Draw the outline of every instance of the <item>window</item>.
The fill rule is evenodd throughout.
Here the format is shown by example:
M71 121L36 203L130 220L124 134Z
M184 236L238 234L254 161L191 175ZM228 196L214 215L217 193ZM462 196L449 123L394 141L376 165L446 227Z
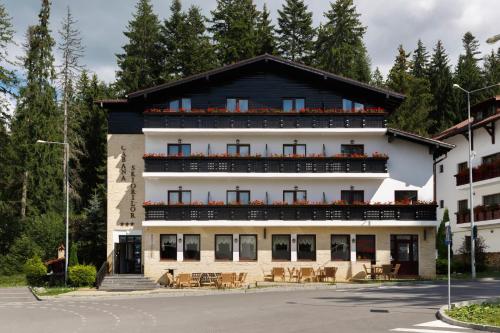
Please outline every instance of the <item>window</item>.
M500 193L495 193L497 194L494 194L483 196L483 205L487 206L491 206L500 205Z
M172 191L168 191L168 204L172 205L179 204L190 204L191 202L191 191L189 190L170 190Z
M307 191L305 190L298 190L297 188L293 190L284 190L283 193L283 201L289 204L294 204L299 202L303 202L307 200Z
M457 202L457 206L458 212L467 212L468 210L468 200L466 199L462 200L460 200Z
M443 173L444 171L444 165L442 164L440 165L439 166L439 173Z
M363 111L364 109L364 104L356 102L354 102L351 100L347 99L343 99L342 102L344 111L352 111L356 112Z
M175 144L168 144L168 155L171 156L190 156L191 154L191 144L186 144L179 143Z
M364 145L360 144L342 144L341 147L341 153L350 155L353 154L364 154Z
M169 103L169 107L170 111L174 111L176 112L182 110L180 111L190 112L191 110L191 99L189 98L180 98L182 99L171 100Z
M356 250L357 260L370 260L374 264L376 260L375 236L376 235L356 235Z
M227 201L226 199L227 204L249 204L250 202L250 191L246 190L241 190L237 189L235 190L228 190L227 193Z
M463 162L458 164L457 169L458 173L460 173L467 170L468 166L467 162Z
M184 237L184 244L183 259L186 260L200 260L200 235L189 234L185 234Z
M257 235L244 235L240 234L239 239L239 258L241 262L241 260L252 261L256 261L257 259Z
M305 109L305 99L301 98L285 98L287 99L283 99L283 111L286 112L291 112L295 111L296 112Z
M482 163L485 164L494 163L492 162L500 161L500 153L496 153L491 155L485 156L482 159Z
M465 236L464 239L465 247L465 251L466 253L470 253L471 251L471 236Z
M394 199L396 203L415 203L418 199L418 191L398 190L397 190L393 193L395 193L395 199Z
M218 260L226 260L230 261L233 260L232 235L215 235L215 259Z
M350 235L331 235L331 261L350 261Z
M230 98L228 98L227 101L226 108L228 112L248 112L248 99Z
M175 234L163 234L161 235L160 236L160 259L165 260L177 260L177 235Z
M441 209L444 208L444 200L440 200L439 205L439 206Z
M290 245L291 241L291 236L289 235L272 235L272 259L275 260L291 260L291 249Z
M230 156L250 156L250 144L243 144L237 143L235 144L227 144L227 154Z
M359 112L364 110L364 105L360 103L354 103L354 110L355 112Z
M364 202L364 191L362 190L342 190L341 193L341 200L347 202L348 204L352 204L358 202Z
M306 156L306 144L299 144L295 143L293 144L283 144L283 155L288 156Z
M297 260L307 260L316 261L316 235L297 235Z

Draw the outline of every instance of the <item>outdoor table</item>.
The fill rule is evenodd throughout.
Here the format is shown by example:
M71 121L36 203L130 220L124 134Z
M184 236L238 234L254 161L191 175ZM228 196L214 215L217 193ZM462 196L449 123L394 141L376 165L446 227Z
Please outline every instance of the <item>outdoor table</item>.
M382 269L382 265L372 265L371 268L371 278L375 280L378 275L382 275L383 271Z

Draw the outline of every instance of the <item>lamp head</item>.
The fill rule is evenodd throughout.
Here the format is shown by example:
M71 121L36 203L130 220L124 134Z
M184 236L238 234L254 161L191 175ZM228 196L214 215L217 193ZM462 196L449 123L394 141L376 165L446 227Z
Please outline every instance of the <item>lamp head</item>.
M46 143L46 141L42 140L37 140L36 143Z
M454 83L456 84L453 84L453 88L461 88L458 84Z

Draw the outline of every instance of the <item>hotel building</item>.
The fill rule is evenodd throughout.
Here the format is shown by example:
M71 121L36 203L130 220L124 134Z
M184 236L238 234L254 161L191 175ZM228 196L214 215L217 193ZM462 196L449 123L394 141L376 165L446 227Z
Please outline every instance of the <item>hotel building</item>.
M435 273L435 238L437 225L434 180L435 161L451 149L453 145L387 127L387 117L404 101L402 95L269 55L263 55L201 74L129 94L125 100L100 101L109 111L108 157L107 246L108 258L114 274L137 273L161 282L167 272L247 272L249 281L259 280L274 267L338 267L337 281L364 276L363 264L401 264L400 274L433 277Z

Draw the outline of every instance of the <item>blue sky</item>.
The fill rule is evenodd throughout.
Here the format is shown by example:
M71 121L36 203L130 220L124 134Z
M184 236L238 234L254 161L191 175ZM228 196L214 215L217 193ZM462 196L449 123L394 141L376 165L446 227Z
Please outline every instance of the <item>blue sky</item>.
M384 74L388 71L395 57L397 48L400 43L409 51L414 49L418 38L421 38L428 49L432 49L438 39L442 39L454 65L461 50L461 37L468 29L480 40L482 52L490 52L494 47L485 43L485 39L500 32L500 26L498 16L500 12L500 0L354 0L362 21L368 28L365 41L372 60L373 69L378 65ZM85 56L82 61L88 69L98 74L100 78L107 82L113 81L116 69L116 61L115 54L121 52L121 47L125 42L123 32L135 9L136 0L53 0L51 22L51 26L54 36L58 41L57 30L68 5L78 22L86 50ZM16 32L15 39L18 45L9 47L11 58L22 55L22 47L27 26L36 23L41 0L4 0L7 10L12 17ZM323 19L323 12L329 8L329 2L321 0L305 0L314 15L314 22L317 26ZM216 0L182 0L185 9L193 4L199 6L207 17L210 11L216 7ZM156 12L162 20L169 15L170 0L151 0ZM259 10L265 1L275 22L277 9L282 7L283 0L254 0ZM60 59L56 51L56 60ZM495 47L500 47L499 41Z

